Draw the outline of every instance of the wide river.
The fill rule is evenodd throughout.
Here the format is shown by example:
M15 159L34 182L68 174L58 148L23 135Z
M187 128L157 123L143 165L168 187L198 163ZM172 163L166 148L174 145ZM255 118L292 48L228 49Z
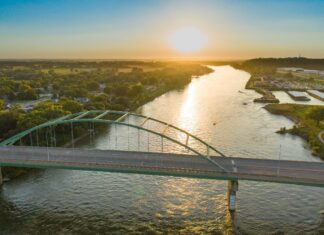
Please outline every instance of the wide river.
M222 181L110 173L62 170L42 170L5 183L0 190L0 234L158 234L162 233L181 234L324 234L324 188L258 182L240 181L237 197L237 211L232 215L228 212L226 199L227 181ZM290 127L294 124L284 117L272 115L262 108L262 104L253 103L253 99L260 96L253 91L243 89L250 75L248 73L225 66L213 67L214 72L195 79L183 90L169 92L144 105L138 112L176 125L200 137L230 156L257 158L311 161L321 161L310 153L305 142L299 137L288 135L279 135L274 132L284 126ZM112 130L108 130L97 138L94 145L102 149L106 148L111 138Z

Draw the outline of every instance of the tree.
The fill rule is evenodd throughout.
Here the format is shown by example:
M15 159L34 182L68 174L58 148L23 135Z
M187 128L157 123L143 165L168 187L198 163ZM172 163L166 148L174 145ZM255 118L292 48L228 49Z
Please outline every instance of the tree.
M1 122L0 129L0 139L3 138L5 138L11 135L10 133L15 131L17 127L17 123L20 116L20 113L16 111L1 111L0 114L0 124Z
M104 94L99 94L101 95L94 96L90 98L90 102L89 103L85 105L86 109L92 109L103 110L108 109L109 105L108 99L108 95Z
M59 104L61 105L63 110L68 111L72 113L77 113L82 111L83 109L83 105L78 102L77 101L66 98L65 98L61 100L60 100Z
M99 83L98 83L94 81L91 81L86 84L86 88L91 91L95 91L99 90L100 86Z
M29 85L24 82L19 83L18 92L17 98L20 100L34 100L38 98L38 96L35 90L30 87Z
M127 95L129 90L128 86L123 84L120 84L116 86L114 90L114 94L117 96L125 96Z
M64 116L70 113L71 112L63 110L62 105L50 102L45 102L36 106L31 112L27 113L21 117L19 117L18 123L17 125L19 130L23 130L28 129L30 128L54 119Z
M86 109L87 108L91 110L103 110L107 109L107 108L104 103L100 102L90 102L90 103L86 105Z
M3 100L0 100L0 111L5 109L5 105L3 104L5 104Z
M83 88L73 87L65 87L65 89L63 89L63 94L61 94L71 98L83 97L87 97L88 93L88 91L87 90Z
M137 96L142 93L144 89L142 84L140 82L139 84L133 85L129 91L129 94L132 96Z
M112 93L113 89L113 87L112 86L107 84L104 89L104 91L107 95L108 94Z
M317 122L317 126L319 126L320 121L324 120L324 108L315 108L317 109L313 109L309 114L309 116L312 120L313 119Z
M20 100L36 100L38 97L37 93L31 88L24 90L18 93L17 98Z

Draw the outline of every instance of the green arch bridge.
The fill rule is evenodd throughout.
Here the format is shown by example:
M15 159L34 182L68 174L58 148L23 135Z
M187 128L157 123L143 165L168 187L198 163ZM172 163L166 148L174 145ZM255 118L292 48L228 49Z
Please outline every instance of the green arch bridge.
M212 179L228 180L228 204L230 210L235 210L235 200L238 187L238 180L250 180L315 186L324 187L324 163L316 162L309 162L228 157L220 151L199 138L180 128L154 118L135 113L109 110L105 111L95 110L72 114L50 121L19 133L5 140L0 143L0 167L8 166L35 168L54 168L80 170L87 170L169 176ZM76 141L80 138L75 136L75 128L79 125L88 125L88 135L93 139L97 132L96 126L106 125L115 130L115 141L116 147L118 140L118 128L122 127L127 129L127 135L121 142L123 149L115 150L82 149L75 147ZM57 137L56 128L64 126L70 137L70 147L57 147ZM0 168L0 184L2 184L2 177Z

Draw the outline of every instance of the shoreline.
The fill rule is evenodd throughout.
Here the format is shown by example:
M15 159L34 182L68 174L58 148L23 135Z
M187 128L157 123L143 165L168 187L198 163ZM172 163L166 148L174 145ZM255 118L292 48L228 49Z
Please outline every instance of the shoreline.
M254 86L254 81L255 79L253 75L251 75L251 76L247 82L245 86L245 89L248 89L253 90L258 93L262 95L260 98L257 98L253 100L253 102L260 103L280 103L279 99L276 98L273 94L271 90L261 88L257 87Z
M284 116L290 120L295 124L292 129L287 129L286 127L282 127L277 133L282 134L288 133L292 135L299 136L308 143L309 149L314 156L318 157L324 161L324 144L319 141L318 134L320 131L319 129L317 134L313 124L310 125L307 120L308 118L304 115L302 120L298 117L298 112L301 113L306 111L310 111L311 107L317 107L324 108L324 107L313 105L284 104L281 104L279 100L273 95L272 91L288 91L284 89L277 90L270 87L267 89L254 86L254 82L263 82L263 73L260 73L260 71L255 72L254 69L245 69L244 66L240 66L233 64L232 66L236 69L243 70L251 75L249 79L245 85L245 89L253 90L263 96L252 101L260 103L265 103L264 109L268 111L271 114ZM288 107L300 107L300 110L296 111L292 109L290 113L284 109ZM266 70L262 71L266 74L274 71ZM307 124L305 127L305 122Z
M309 149L313 155L323 160L324 160L324 144L319 141L318 134L320 131L319 129L317 134L313 124L310 125L307 121L307 116L303 117L303 120L297 117L297 111L295 114L293 108L290 113L284 108L293 107L300 107L299 113L304 112L306 110L310 111L311 107L317 107L324 108L324 107L313 105L306 105L306 106L295 104L281 104L279 100L271 92L275 90L269 89L260 88L254 86L254 82L257 80L262 82L262 75L258 75L258 78L254 77L257 75L253 75L253 70L249 71L239 66L233 65L233 68L243 70L251 75L249 79L245 85L245 89L253 90L263 96L252 101L260 103L265 103L264 109L268 111L271 114L284 116L293 122L294 124L293 128L288 129L284 127L277 131L278 134L286 134L286 133L300 137L308 143ZM287 91L283 89L279 91ZM307 124L305 127L305 122Z
M150 93L149 91L139 100L136 103L130 110L136 112L139 108L148 103L152 101L156 98L171 91L176 90L182 89L189 84L192 80L194 78L198 76L202 76L213 72L215 70L212 70L206 66L202 65L203 66L208 68L205 73L198 75L191 75L191 79L189 80L184 84L180 87L161 87L153 92ZM24 168L24 169L12 167L2 167L2 173L7 182L19 177L32 171L38 170L39 169L29 168ZM89 135L89 133L86 133L82 134L74 140L74 144L82 140ZM63 146L67 147L72 145L72 141L70 141L62 145Z
M293 128L286 129L286 127L282 127L277 133L282 134L289 134L301 137L302 139L306 141L312 154L320 159L324 160L324 145L318 137L319 134L322 130L320 126L316 126L315 121L311 120L307 117L307 113L312 109L317 106L294 104L268 104L262 108L266 110L271 114L276 115L280 115L285 117L292 121L294 124Z

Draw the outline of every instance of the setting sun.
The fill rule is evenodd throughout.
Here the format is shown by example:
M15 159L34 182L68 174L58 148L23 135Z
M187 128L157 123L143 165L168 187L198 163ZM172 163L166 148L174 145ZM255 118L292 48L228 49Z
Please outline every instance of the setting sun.
M202 32L195 28L189 27L184 28L180 29L172 34L169 38L169 42L171 46L171 47L180 52L185 53L189 53L198 51L203 47L207 40L207 37Z

